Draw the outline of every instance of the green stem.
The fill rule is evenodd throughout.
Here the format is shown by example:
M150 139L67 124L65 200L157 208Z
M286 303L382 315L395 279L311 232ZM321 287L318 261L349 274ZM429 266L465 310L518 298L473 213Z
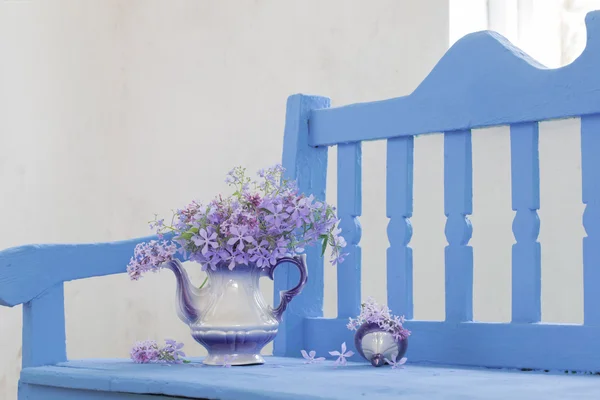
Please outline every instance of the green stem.
M204 287L208 280L208 275L204 280L202 284L200 285L199 289L202 289Z
M169 225L165 225L163 224L161 228L171 229L169 230L174 231L176 231L176 227L175 229L174 227ZM157 222L155 221L149 221L148 223Z

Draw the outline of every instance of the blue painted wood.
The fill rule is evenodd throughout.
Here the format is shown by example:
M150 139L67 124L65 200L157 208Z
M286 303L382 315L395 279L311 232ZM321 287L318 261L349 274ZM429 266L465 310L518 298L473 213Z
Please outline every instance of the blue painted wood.
M386 193L386 214L390 220L388 225L387 232L390 245L387 251L387 289L388 305L395 314L404 316L408 319L413 319L413 263L412 250L409 245L412 235L412 226L410 220L413 209L413 167L414 137L403 137L387 140Z
M327 169L327 147L316 148L308 145L308 116L312 109L329 107L330 102L329 98L296 94L288 98L287 102L282 164L285 169L285 176L290 179L296 179L301 192L308 195L312 194L318 200L323 201L325 196ZM306 248L307 264L309 274L308 281L301 294L291 302L285 314L274 343L274 355L296 355L303 347L302 322L305 316L321 316L323 312L323 290L324 286L323 261L318 246ZM282 266L275 272L274 295L275 305L279 300L280 292L295 286L299 279L299 272L294 268L286 268Z
M472 227L468 217L472 212L472 156L471 131L463 131L445 132L444 137L444 212L447 218L445 229L445 233L448 244L445 249L445 294L446 322L472 321L473 277L473 249L468 244L472 234Z
M600 156L600 115L582 117L581 122L582 171L582 182L583 202L586 206L583 216L583 224L587 235L583 240L584 296L584 324L589 325L600 326Z
M66 345L64 299L64 292L63 283L59 283L23 305L23 343L22 362L23 368L55 364L66 360Z
M178 365L170 367L155 365L138 365L122 360L87 360L83 362L70 362L58 366L23 369L21 380L22 384L103 391L108 399L123 398L109 396L120 392L177 396L226 400L310 400L341 399L345 400L372 398L380 400L402 399L413 400L446 399L476 400L495 399L554 399L571 398L596 400L600 389L600 378L588 376L567 376L560 374L506 372L477 369L473 370L413 365L395 370L388 367L375 368L365 363L350 363L344 368L335 368L331 359L319 364L304 364L302 359L268 357L266 365L240 368L196 367L189 365Z
M480 32L469 34L454 44L415 91L407 96L386 100L313 111L311 117L311 144L316 145L327 145L366 140L385 139L400 136L469 129L479 127L529 122L600 113L600 48L600 10L587 14L586 21L588 38L584 53L569 66L558 69L547 69L511 44L502 36L494 32Z
M0 252L0 305L10 307L28 302L50 288L60 283L72 280L122 273L126 272L126 267L132 255L136 244L157 238L152 236L123 241L107 243L81 244L64 244L30 245L12 248Z
M346 241L347 245L344 251L347 255L337 274L338 296L338 317L355 317L360 313L361 295L361 248L359 244L361 236L361 226L358 218L362 212L362 170L361 143L339 144L338 149L338 189L337 193L338 203L338 216L341 220L339 226Z
M539 322L541 318L541 251L540 244L537 240L540 228L540 223L537 211L540 206L540 191L538 139L538 122L510 125L511 153L512 208L516 213L513 223L513 231L516 242L512 248L512 322L523 323Z
M437 364L469 366L483 366L495 368L517 368L600 372L600 346L597 339L600 334L600 327L596 326L557 324L526 324L500 323L417 321L406 321L405 326L411 330L407 355L409 362L425 362ZM346 328L347 320L339 319L309 318L305 323L306 348L316 350L317 354L322 354L339 346L340 340L353 344L353 333ZM353 345L348 347L354 351Z
M91 390L76 390L64 388L24 384L19 384L19 399L34 400L107 400L151 400L174 399L176 398L169 396L135 394L131 394L114 392L110 393Z

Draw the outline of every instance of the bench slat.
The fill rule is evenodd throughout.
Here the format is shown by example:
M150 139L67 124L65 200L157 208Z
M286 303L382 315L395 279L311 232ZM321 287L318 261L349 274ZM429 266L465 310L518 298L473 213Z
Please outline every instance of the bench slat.
M349 363L347 367L335 368L331 360L318 364L307 365L300 359L268 357L265 366L223 368L219 367L196 367L192 365L177 365L168 367L157 365L136 365L127 360L95 360L73 361L50 367L26 368L21 375L21 382L25 384L112 392L152 394L226 400L293 400L360 399L371 398L381 400L401 399L406 400L455 399L503 399L576 398L580 400L597 400L600 390L600 378L595 376L571 376L536 373L506 372L481 369L472 370L451 368L409 365L405 368L393 370L389 367L375 368L365 363Z
M456 322L472 320L473 306L473 248L468 245L472 232L471 222L468 217L472 212L472 147L470 130L446 132L444 136L444 212L447 218L445 229L445 233L448 244L445 249L445 298L446 320Z
M516 242L512 248L512 321L519 323L539 322L541 318L541 248L538 238L540 227L540 223L537 211L540 206L540 186L538 140L539 133L538 122L512 125L510 129L511 155L512 209L517 212L513 222L513 231Z
M362 212L362 152L360 143L338 145L338 189L337 194L338 202L338 217L341 221L338 227L342 230L341 234L347 242L347 247L342 250L347 255L343 264L339 266L337 277L338 311L338 317L354 317L359 314L361 301L361 248L359 244L361 236L361 226L358 218Z
M581 118L582 182L583 202L586 206L583 216L583 223L587 236L583 238L584 301L584 324L600 326L600 156L600 114Z
M413 177L414 137L403 137L387 140L386 191L386 214L389 219L387 234L390 245L387 251L387 289L388 305L393 312L398 315L403 315L408 319L413 319L413 252L409 244L412 237L412 226L410 220L413 210Z
M407 356L410 361L469 366L481 366L497 368L525 368L538 369L600 372L600 327L596 326L552 324L542 324L482 323L476 322L452 323L439 321L407 321L405 326L413 332L410 337ZM317 354L323 354L338 347L343 340L353 345L353 333L346 328L346 319L335 319L315 318L306 320L304 328L307 340L305 349L317 350Z

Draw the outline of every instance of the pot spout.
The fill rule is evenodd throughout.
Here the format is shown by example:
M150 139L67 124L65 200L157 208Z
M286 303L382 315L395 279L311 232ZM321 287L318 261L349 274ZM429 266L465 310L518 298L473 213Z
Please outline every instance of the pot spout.
M175 259L165 263L164 266L169 269L175 274L177 286L177 314L182 321L188 325L197 321L200 317L199 301L200 299L200 290L194 287L191 282L187 273L183 267L180 261Z

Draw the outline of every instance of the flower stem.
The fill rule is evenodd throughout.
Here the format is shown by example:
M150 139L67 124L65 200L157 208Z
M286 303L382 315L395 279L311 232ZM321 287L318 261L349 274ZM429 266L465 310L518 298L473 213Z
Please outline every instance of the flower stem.
M208 280L208 275L204 280L202 284L200 285L199 289L202 289L204 287Z

